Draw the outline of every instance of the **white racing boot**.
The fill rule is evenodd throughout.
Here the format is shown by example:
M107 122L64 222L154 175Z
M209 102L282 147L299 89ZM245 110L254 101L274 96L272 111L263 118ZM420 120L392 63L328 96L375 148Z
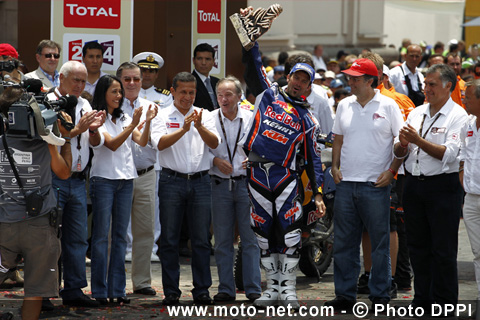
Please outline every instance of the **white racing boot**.
M298 310L300 307L297 297L296 290L296 273L299 261L299 257L288 256L285 254L279 254L280 268L280 299L279 303L285 307L289 305L293 310Z
M255 300L253 304L254 306L259 307L275 306L278 304L279 294L279 278L280 274L279 269L279 253L271 254L269 256L261 258L261 265L265 272L267 283L267 289L262 293L261 297Z

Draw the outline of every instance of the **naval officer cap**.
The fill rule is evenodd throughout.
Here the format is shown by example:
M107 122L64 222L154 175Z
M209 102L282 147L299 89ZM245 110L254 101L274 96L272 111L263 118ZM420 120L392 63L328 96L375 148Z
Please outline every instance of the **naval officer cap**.
M160 69L164 65L164 61L162 57L159 55L153 52L142 52L133 57L132 62L137 63L141 68L152 69Z

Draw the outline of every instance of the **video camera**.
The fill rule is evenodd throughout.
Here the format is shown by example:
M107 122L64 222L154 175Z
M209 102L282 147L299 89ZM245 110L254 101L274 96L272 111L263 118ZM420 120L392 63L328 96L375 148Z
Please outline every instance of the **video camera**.
M9 137L14 138L30 140L35 139L41 139L46 140L47 136L52 136L52 130L54 134L53 141L47 142L59 145L63 145L64 139L58 138L60 134L58 129L56 120L60 119L63 126L69 131L75 126L71 123L66 121L59 111L64 111L70 115L74 115L78 99L74 96L61 97L57 100L48 100L47 95L41 91L42 84L40 80L36 79L29 79L19 84L10 82L2 81L0 84L0 94L9 87L20 88L23 92L19 99L10 106L7 113L9 117L5 121L3 112L0 126L2 131L5 130L5 134Z

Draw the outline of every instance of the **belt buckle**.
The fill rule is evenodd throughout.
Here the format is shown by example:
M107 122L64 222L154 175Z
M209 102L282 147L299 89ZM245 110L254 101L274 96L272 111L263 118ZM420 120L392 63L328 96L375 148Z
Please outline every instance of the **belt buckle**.
M195 175L193 174L187 174L187 180L192 180L192 177Z
M425 180L425 176L424 175L420 175L416 178L418 178L418 180L423 181Z

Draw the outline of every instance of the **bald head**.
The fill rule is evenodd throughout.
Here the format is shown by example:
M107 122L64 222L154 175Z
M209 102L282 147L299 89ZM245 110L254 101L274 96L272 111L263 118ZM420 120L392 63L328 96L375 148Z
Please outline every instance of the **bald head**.
M422 50L420 46L416 44L412 44L407 47L407 52L405 58L406 63L408 68L409 68L412 73L416 73L415 72L416 67L420 64L422 56Z

